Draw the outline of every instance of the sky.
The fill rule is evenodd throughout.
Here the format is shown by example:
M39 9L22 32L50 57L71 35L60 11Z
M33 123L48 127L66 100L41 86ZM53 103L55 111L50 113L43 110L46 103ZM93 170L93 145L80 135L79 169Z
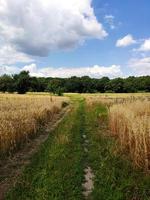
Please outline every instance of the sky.
M23 70L29 71L31 76L46 77L55 77L88 76L96 78L107 76L111 78L133 76L150 75L150 0L128 0L124 1L118 0L46 0L0 0L0 75L5 74L11 74L18 73Z

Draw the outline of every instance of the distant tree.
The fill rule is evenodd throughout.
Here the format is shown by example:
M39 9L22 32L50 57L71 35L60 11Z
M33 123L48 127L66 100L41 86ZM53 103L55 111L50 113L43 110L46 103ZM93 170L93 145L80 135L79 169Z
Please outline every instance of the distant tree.
M146 76L144 80L144 88L146 92L150 92L150 76Z
M107 86L108 88L106 89L111 90L116 93L123 93L124 91L124 80L121 78L116 78L114 79L113 79L109 82Z
M100 93L104 93L106 89L106 85L109 83L110 79L107 77L103 77L100 79L96 80L96 87L97 91L102 92Z
M14 76L4 75L0 76L0 91L3 92L17 92L21 94L28 92L26 91L41 92L47 91L56 94L61 95L65 92L80 93L108 92L120 93L125 92L150 92L150 76L145 76L137 77L131 76L127 78L119 78L111 79L111 80L107 77L99 78L101 79L91 78L87 76L79 77L74 76L70 78L53 78L49 77L47 78L41 77L39 78L35 77L31 77L29 76L29 72L25 71L20 72L20 74L12 75Z
M133 76L129 77L124 80L124 92L131 93L137 92L138 90L137 83L137 79Z
M39 83L37 78L36 77L32 77L30 78L30 82L29 91L32 92L38 92L39 90Z
M1 76L0 79L0 91L3 92L14 92L15 90L14 81L12 77L13 76L11 76L4 74L6 75Z
M42 92L46 91L47 87L49 83L52 78L48 78L41 77L37 78L38 82L38 92Z
M51 80L48 85L46 89L46 91L51 92L60 96L63 94L64 90L63 83L63 79L56 78L52 80Z
M30 83L30 79L29 72L27 71L23 71L19 73L20 74L14 75L14 77L16 87L16 91L20 94L25 94L28 90L29 92Z
M79 77L74 76L72 77L67 79L64 86L66 91L68 92L77 93L82 93L82 89L83 90L81 81Z
M85 93L93 93L94 89L93 85L94 87L92 79L88 76L84 76L80 78L81 83L82 87L82 91L80 92Z
M60 87L57 88L55 93L59 96L63 96L64 90L64 88Z
M150 76L143 76L135 78L137 79L137 83L138 91L145 91L149 92L150 90Z

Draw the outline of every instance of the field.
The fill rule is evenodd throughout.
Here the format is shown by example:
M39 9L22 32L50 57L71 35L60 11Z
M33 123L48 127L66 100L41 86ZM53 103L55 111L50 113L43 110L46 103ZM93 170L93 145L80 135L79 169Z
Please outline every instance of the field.
M53 119L55 115L56 114L60 112L62 108L62 103L67 99L65 98L61 98L52 96L36 95L26 95L20 96L16 94L13 95L9 94L0 94L0 154L3 155L7 153L11 154L15 149L19 148L22 144L26 142L37 134L39 128Z
M22 171L18 174L14 168L14 163L9 163L9 170L14 175L3 177L1 174L1 184L0 189L3 194L0 199L16 200L37 199L44 200L48 199L61 200L65 199L74 200L80 200L84 199L95 200L150 200L150 147L150 93L124 94L65 94L65 97L50 96L46 93L38 94L29 93L26 95L16 95L0 94L0 130L1 136L0 140L1 148L1 154L9 156L12 160L16 153L21 151L20 147L23 143L25 146L29 139L39 138L40 132L40 126L45 127L67 104L63 102L69 102L69 110L55 129L49 132L49 137L32 156L29 163L25 165ZM14 180L16 176L18 177L12 184L8 181ZM3 166L1 172L6 171Z
M134 94L136 95L130 94L107 94L105 95L99 95L95 96L87 95L86 98L89 104L94 104L99 102L107 107L108 115L108 124L110 131L110 135L117 137L118 142L120 147L123 151L128 153L133 161L135 166L146 170L150 170L150 98L149 94L143 95L145 94ZM104 117L100 115L100 118Z
M109 123L110 129L113 135L118 137L120 145L124 150L129 152L131 157L134 162L135 166L139 167L144 168L147 170L150 170L150 101L146 100L140 101L142 100L137 100L128 103L126 102L118 105L114 105L110 107L109 112Z

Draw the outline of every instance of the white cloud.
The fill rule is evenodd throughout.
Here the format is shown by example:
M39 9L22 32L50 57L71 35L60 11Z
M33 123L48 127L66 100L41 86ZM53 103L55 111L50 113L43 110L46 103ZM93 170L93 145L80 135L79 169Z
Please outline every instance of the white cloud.
M118 40L117 39L116 46L119 47L124 47L129 46L136 43L136 40L134 40L133 36L129 34L124 37Z
M150 75L150 57L146 57L144 58L138 58L132 59L129 61L129 65L134 72L135 75L139 76L146 75Z
M8 75L19 73L20 70L18 70L20 69L14 66L0 66L0 75L6 74L10 74Z
M114 21L115 17L112 15L105 15L104 18L107 24L109 24L109 25L112 30L116 28L115 23L114 25Z
M20 52L17 52L12 46L8 45L5 45L1 47L0 50L0 65L9 65L17 63L15 62L26 63L33 62L34 60L25 54Z
M119 65L113 65L109 67L95 65L91 67L62 67L56 68L52 67L38 68L36 64L34 63L32 63L32 64L24 66L25 67L20 68L12 66L6 66L0 67L0 75L5 74L11 74L18 73L23 70L28 71L29 71L31 76L44 77L60 77L65 78L73 76L79 76L77 77L88 76L98 78L105 76L112 78L120 76L123 76L123 74Z
M37 68L36 64L33 63L33 64L25 66L22 70L27 70L29 71L31 76L46 77L66 77L77 76L79 77L87 75L88 76L97 78L105 76L112 78L116 77L121 76L123 75L121 69L121 67L117 65L113 65L109 67L100 66L96 65L91 67L71 67L73 68L67 67L55 68L51 67L41 68Z
M54 50L63 50L73 48L82 43L89 38L96 38L101 39L107 36L107 34L103 27L101 23L97 21L94 11L91 5L92 0L39 0L0 0L0 41L10 44L15 46L17 50L25 53L31 55L44 56L48 55L49 51Z
M150 38L148 39L146 39L142 44L138 50L141 51L145 52L150 51Z

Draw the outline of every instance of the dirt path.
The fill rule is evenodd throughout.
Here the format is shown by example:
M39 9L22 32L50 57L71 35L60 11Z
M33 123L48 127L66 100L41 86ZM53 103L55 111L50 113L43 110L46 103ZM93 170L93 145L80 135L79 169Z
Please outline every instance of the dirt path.
M83 189L83 195L85 199L89 199L88 198L92 192L92 191L94 187L94 175L91 167L90 167L88 162L86 162L86 166L84 170L84 181L82 185ZM84 133L82 137L83 137L83 146L86 157L88 156L89 148L89 140L87 139L87 135Z
M91 167L87 166L84 171L85 173L85 181L82 186L83 186L84 189L83 194L86 199L89 197L92 192L92 191L94 187L94 182L93 181L94 175L92 170Z
M41 144L45 142L47 139L51 131L52 132L54 130L67 114L69 112L70 108L68 107L64 109L63 108L62 112L56 115L52 122L49 123L46 127L41 130L41 134L37 137L29 142L29 143L25 145L25 147L18 152L12 157L5 160L0 160L1 161L0 166L0 200L3 200L6 192L12 185L13 187L21 174L22 170L30 163L31 159L31 158L38 150Z

